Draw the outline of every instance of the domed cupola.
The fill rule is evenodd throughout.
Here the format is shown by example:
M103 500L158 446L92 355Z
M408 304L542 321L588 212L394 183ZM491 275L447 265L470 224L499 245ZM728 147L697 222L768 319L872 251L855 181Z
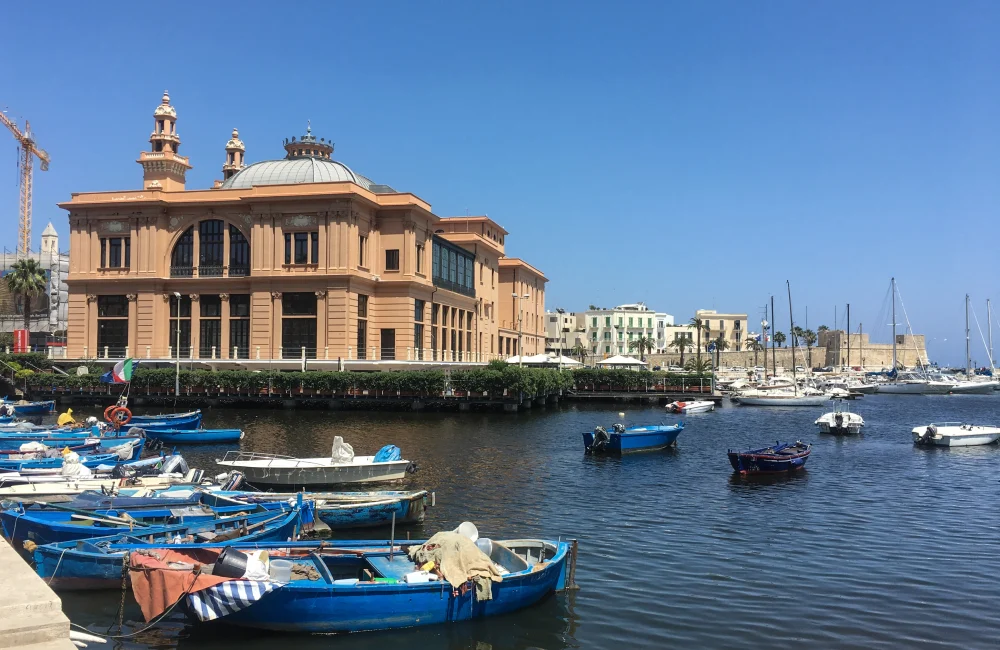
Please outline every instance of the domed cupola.
M293 136L290 140L286 139L284 142L284 147L286 151L286 160L294 160L306 158L313 158L325 160L331 160L334 149L334 143L323 138L317 139L311 132L311 123L307 120L307 130L305 135L301 136L298 140Z

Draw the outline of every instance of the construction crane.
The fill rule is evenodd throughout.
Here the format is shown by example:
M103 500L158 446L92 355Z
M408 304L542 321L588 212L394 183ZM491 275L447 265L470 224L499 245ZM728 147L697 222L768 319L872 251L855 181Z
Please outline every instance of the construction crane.
M48 154L37 146L31 135L30 124L26 119L24 133L19 129L16 123L5 114L0 111L0 120L11 132L19 144L18 160L19 170L20 206L17 251L17 256L26 256L30 250L31 228L32 193L32 181L34 157L38 157L42 171L47 171L50 160Z

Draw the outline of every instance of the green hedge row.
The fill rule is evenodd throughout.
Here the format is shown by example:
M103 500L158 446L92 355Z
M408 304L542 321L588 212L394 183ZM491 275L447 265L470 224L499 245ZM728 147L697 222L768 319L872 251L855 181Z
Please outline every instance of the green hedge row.
M206 389L210 391L253 393L267 388L274 392L290 392L302 389L331 393L342 393L352 390L391 392L399 391L419 395L439 395L448 387L448 378L444 372L436 370L381 372L336 372L318 371L300 372L228 370L214 372L209 370L180 370L181 389ZM453 390L499 396L503 394L546 395L575 387L581 390L607 388L619 390L666 385L696 384L699 380L710 381L710 375L681 375L659 372L584 368L570 371L524 368L500 363L481 368L455 370L450 373L450 385ZM38 389L82 389L106 386L99 381L100 371L81 376L35 373L22 377L28 387ZM133 377L133 387L139 389L170 389L174 386L176 369L172 368L144 369L140 367Z

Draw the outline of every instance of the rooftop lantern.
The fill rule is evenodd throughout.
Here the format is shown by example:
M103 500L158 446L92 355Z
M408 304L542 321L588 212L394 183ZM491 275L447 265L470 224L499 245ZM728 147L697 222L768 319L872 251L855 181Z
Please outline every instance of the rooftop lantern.
M284 146L286 153L286 159L290 160L308 158L312 158L330 160L334 149L334 145L332 141L327 141L323 138L317 139L311 132L311 123L307 121L307 130L305 135L301 136L298 140L293 136L290 140L286 140Z

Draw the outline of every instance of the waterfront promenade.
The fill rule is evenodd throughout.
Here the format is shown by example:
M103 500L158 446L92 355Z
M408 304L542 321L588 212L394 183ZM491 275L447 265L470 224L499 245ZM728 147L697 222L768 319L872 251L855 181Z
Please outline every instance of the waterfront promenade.
M63 612L60 599L30 568L6 540L0 537L0 650L16 649L31 650L69 650L77 648L69 639L69 620Z

